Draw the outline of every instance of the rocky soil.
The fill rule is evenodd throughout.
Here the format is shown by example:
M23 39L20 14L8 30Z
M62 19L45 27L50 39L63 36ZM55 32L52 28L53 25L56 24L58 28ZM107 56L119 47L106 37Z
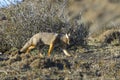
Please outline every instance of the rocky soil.
M12 49L12 50L0 55L0 79L3 80L48 80L52 79L56 80L75 80L73 79L80 80L119 80L120 78L120 54L119 54L120 52L119 47L120 49L120 45L114 45L110 44L106 46L100 46L99 44L90 42L92 43L88 45L84 48L78 47L75 49L76 48L72 48L69 50L72 55L73 56L69 57L65 56L62 52L58 51L53 51L51 57L49 57L45 56L44 58L40 58L39 54L37 54L37 50L33 50L30 54L24 54L24 53L20 55L17 54L17 49Z

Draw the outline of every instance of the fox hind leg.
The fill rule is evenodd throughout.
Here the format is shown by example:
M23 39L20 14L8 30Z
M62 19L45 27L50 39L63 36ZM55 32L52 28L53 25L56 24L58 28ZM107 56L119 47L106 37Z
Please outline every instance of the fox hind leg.
M27 53L31 52L29 51L35 48L35 45L32 45L29 47L28 48L26 51L26 53Z
M31 52L29 51L35 48L37 44L37 40L36 39L34 35L30 40L28 44L31 45L27 48L26 53L27 53Z

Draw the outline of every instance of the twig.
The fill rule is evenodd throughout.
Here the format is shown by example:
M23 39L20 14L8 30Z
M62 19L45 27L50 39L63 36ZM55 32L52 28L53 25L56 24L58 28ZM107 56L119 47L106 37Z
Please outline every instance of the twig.
M0 70L0 74L2 72L6 74L7 76L7 71L3 70Z

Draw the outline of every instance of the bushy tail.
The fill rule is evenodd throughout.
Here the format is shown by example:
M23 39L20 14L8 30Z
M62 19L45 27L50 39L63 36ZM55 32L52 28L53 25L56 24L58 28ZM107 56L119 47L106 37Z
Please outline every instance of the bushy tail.
M20 52L26 52L27 49L32 45L33 39L31 38L20 50Z
M23 49L22 47L18 53L20 53L25 52L25 53L30 51L31 49L35 48L35 47L37 44L40 38L39 36L39 32L38 34L36 34L28 41L26 43L23 47Z

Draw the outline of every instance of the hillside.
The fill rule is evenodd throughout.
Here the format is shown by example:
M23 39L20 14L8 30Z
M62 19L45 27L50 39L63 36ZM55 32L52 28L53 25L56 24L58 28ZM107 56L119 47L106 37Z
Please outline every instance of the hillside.
M120 64L120 50L119 52L120 44L120 29L119 31L120 25L120 10L119 8L120 4L120 0L23 0L23 2L17 5L12 5L7 8L1 8L0 11L0 79L3 80L48 80L52 79L65 80L75 80L73 79L80 80L120 80L120 68L119 70ZM70 57L65 56L59 49L54 49L50 57L47 56L48 46L45 46L43 50L44 57L42 59L38 53L39 53L38 49L34 49L28 54L18 54L18 50L36 33L44 32L67 33L71 33L70 40L70 45L68 46L68 50L72 56Z

